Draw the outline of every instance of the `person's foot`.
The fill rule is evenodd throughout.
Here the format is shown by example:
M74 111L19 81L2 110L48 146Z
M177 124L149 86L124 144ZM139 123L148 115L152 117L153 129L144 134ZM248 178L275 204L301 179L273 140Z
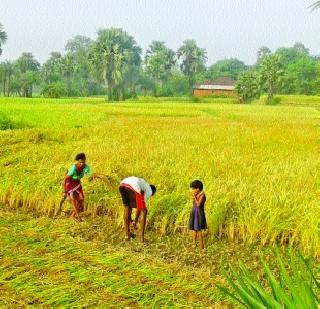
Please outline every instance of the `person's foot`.
M78 223L81 221L79 219L73 216L70 216L71 219L76 222Z
M148 245L150 242L148 240L144 239L140 239L140 244L143 245Z

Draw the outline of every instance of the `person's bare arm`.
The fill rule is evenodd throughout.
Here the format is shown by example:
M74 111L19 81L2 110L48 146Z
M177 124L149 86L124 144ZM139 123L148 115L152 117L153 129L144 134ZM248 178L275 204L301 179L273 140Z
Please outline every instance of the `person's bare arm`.
M195 201L197 207L201 207L200 206L203 202L205 198L205 195L202 193L198 194L198 195L194 197Z
M136 212L136 214L134 222L134 226L138 226L137 225L140 215L141 211L137 209Z

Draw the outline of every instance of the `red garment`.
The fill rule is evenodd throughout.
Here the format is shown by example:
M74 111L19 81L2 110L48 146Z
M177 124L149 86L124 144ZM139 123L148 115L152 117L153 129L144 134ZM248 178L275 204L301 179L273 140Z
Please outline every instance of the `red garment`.
M67 178L65 182L64 189L65 187L65 191L69 197L70 196L75 192L82 195L83 197L83 191L82 186L80 180L76 180L68 178Z
M65 194L66 192L68 196L70 196L75 192L79 194L80 195L84 196L83 193L82 184L81 186L81 181L77 179L73 179L72 177L68 177L65 181L64 186ZM77 175L79 175L83 172L85 165L79 166L76 163L76 169Z
M135 191L130 185L123 183L121 183L121 186L129 189L134 192L135 192L136 203L137 209L141 211L142 210L146 209L146 204L144 199L144 195L139 192Z

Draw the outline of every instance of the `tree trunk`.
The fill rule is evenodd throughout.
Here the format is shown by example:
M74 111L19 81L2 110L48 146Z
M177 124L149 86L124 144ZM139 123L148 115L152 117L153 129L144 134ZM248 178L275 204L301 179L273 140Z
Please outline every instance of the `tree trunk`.
M107 85L108 83L108 99L109 101L113 101L114 97L113 99L113 90L114 92L112 80L111 78L108 78Z
M267 99L268 103L271 103L273 99L273 85L274 84L270 83L268 85L268 97Z
M136 90L136 85L137 84L133 83L131 85L131 95L134 99L135 98L137 97Z
M9 98L10 94L10 86L11 80L10 75L9 75L7 87L7 95Z
M193 86L194 82L193 81L193 77L192 76L188 76L188 80L189 86L190 95L193 95Z
M6 79L3 79L3 96L5 96L5 90L6 86L5 88L6 84Z
M68 98L70 96L71 88L70 76L68 73L67 78L67 92Z

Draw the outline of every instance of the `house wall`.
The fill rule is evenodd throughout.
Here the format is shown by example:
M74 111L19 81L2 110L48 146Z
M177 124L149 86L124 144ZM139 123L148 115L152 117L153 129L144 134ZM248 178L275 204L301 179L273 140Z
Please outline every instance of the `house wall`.
M224 95L232 97L236 96L235 95L235 91L233 90L219 90L201 89L193 89L193 95L198 97L209 96L220 95Z

